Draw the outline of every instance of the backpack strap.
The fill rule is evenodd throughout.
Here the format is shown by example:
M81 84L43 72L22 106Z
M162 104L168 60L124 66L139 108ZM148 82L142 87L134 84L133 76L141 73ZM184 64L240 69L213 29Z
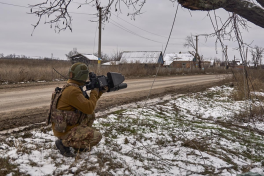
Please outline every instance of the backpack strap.
M62 93L64 90L66 88L70 86L72 86L80 88L77 84L72 83L69 83L65 84L62 88L56 87L53 93L52 94L50 106L48 113L48 117L46 119L46 125L49 125L51 120L51 112L53 108L55 109L57 108L57 104L59 99L62 94Z

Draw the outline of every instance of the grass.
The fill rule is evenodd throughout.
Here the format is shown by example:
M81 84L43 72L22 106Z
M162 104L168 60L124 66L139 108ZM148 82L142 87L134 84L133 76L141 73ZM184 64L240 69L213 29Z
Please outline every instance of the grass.
M68 78L68 71L71 64L69 61L59 60L52 60L30 59L14 59L2 58L0 61L0 84L10 84L22 82L52 81L57 80L65 80L65 78ZM156 73L158 65L132 64L125 64L121 65L101 66L100 72L97 65L89 65L89 70L96 73L98 75L107 75L108 72L117 72L123 74L127 78L150 77L157 74ZM178 69L168 68L163 68L163 66L158 75L161 76L172 76L186 74L194 75L195 74L204 74L208 73L213 74L222 74L227 72L222 69L215 69L210 68L203 71L198 69L190 71L183 71ZM55 68L64 78L54 71L53 68Z
M7 175L11 173L12 175L13 176L19 176L23 174L23 173L19 171L18 165L14 164L13 165L10 161L12 160L9 157L3 158L0 157L0 164L1 166L0 171L0 175Z
M28 59L0 59L0 83L11 83L26 82L47 81L51 81L55 79L61 79L61 78L58 74L53 71L53 67L54 68L63 75L67 75L68 70L66 70L70 67L71 63L66 61L52 60L48 60Z
M247 77L245 75L243 71L234 71L233 74L233 80L235 83L235 90L232 97L237 101L242 100L248 99L252 97L253 98L250 92L261 91L263 90L264 84L264 70L262 69L247 69L249 68L246 69Z
M243 102L235 102L231 97L230 102L222 101L232 93L232 89L224 86L197 93L179 96L175 95L171 95L171 99L158 99L156 104L151 101L151 105L144 107L137 107L129 109L121 109L116 111L102 116L96 123L94 127L101 130L100 131L104 137L97 147L93 148L92 153L84 152L74 159L66 159L59 155L55 148L50 127L44 127L40 129L33 129L30 131L23 131L16 134L11 134L4 139L0 140L0 143L8 144L8 150L18 150L18 145L21 150L18 153L19 157L29 157L28 163L29 167L40 168L42 163L31 158L38 151L47 151L43 155L43 159L46 164L49 163L56 168L51 175L84 175L90 173L101 175L141 175L138 173L144 173L147 175L175 175L175 170L183 175L227 175L240 173L250 171L254 168L261 168L264 164L264 143L263 145L264 134L256 130L253 126L249 128L252 122L243 123L238 121L233 117L239 115L238 111L232 114L217 114L215 107L222 108L222 112L229 111L231 112L236 111L229 107L236 104L242 108ZM22 167L14 164L13 158L8 158L10 165L9 173L12 172L12 168L17 168ZM208 108L216 114L208 114L206 110L199 111L204 108ZM263 123L260 119L254 123ZM34 151L29 153L30 149Z

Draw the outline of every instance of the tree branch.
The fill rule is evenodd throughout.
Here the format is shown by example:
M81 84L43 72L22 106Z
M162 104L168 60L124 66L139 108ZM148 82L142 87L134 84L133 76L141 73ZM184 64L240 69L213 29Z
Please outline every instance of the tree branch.
M258 3L263 7L264 7L264 0L257 0Z
M184 7L191 10L196 10L209 11L221 8L225 9L227 11L238 14L240 16L260 27L264 28L264 19L263 21L264 15L264 8L263 10L264 4L264 0L257 0L261 6L263 7L261 7L249 1L241 0L178 0L179 3Z
M62 30L68 29L72 30L71 24L72 18L68 12L69 6L72 2L74 0L43 0L44 2L29 6L31 7L31 14L35 14L38 18L38 19L37 23L33 25L34 29L38 26L43 17L47 17L45 23L50 23L52 28L53 23L55 26L55 30L61 31ZM143 7L146 2L146 0L108 0L108 4L104 6L100 5L103 0L82 0L85 2L81 3L78 3L79 5L78 9L82 6L86 5L90 5L97 8L98 11L98 8L102 9L102 20L103 22L107 22L111 16L111 9L113 6L115 11L119 11L121 14L121 6L122 4L126 6L129 10L130 5L134 10L133 12L128 14L129 15L133 18L137 15L141 14L141 11ZM97 16L99 15L97 12Z

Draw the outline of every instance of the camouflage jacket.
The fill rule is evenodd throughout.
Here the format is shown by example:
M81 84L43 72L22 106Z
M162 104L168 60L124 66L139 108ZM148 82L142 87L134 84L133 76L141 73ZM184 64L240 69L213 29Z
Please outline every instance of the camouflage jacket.
M72 83L68 83L61 88L57 87L53 93L51 99L50 110L49 108L48 116L46 120L46 124L49 125L51 121L53 123L54 123L56 131L61 132L63 133L68 125L70 126L78 124L84 119L88 116L87 115L76 109L75 111L69 111L59 110L57 109L57 105L58 101L61 96L64 89L68 87L69 86L74 86L79 88L80 87L76 84Z

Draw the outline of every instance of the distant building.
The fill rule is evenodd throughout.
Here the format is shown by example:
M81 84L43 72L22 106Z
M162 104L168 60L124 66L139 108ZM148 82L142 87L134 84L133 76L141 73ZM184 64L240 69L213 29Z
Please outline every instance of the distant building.
M193 67L193 61L194 57L191 54L187 53L180 53L182 54L176 53L169 53L171 54L166 54L164 58L164 66L176 68L189 68Z
M213 67L220 67L221 65L221 61L216 59L212 59L214 60L210 60L211 64L210 66Z
M238 59L233 59L235 60L228 61L229 68L230 67L235 67L240 65L244 65L243 64L242 60Z
M98 57L94 56L96 55L90 54L84 54L78 53L72 56L67 56L70 60L73 63L71 64L75 63L80 62L84 63L88 65L93 65L98 64Z
M164 58L164 66L174 68L198 68L198 61L194 59L194 56L188 53L169 53L171 54L166 54ZM210 67L211 63L210 61L202 61L201 66L202 64L202 68L205 68Z
M122 56L120 60L120 64L126 64L124 63L131 64L135 63L144 64L164 64L162 53L161 51L127 51L122 53Z
M110 62L106 62L101 65L119 65L120 61L108 61Z

